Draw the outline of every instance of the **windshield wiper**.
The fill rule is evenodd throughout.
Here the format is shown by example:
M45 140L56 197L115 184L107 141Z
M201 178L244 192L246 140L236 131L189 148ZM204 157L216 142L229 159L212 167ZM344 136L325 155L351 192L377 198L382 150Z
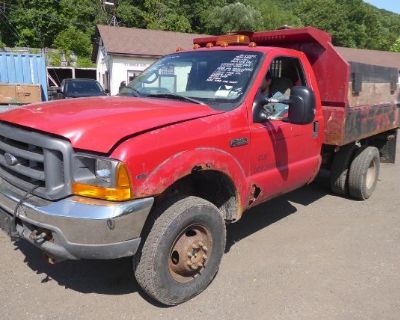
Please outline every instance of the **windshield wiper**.
M156 97L163 98L174 99L184 101L186 101L198 104L205 105L205 103L196 99L180 95L171 93L163 93L161 94L150 94L145 96L148 97Z

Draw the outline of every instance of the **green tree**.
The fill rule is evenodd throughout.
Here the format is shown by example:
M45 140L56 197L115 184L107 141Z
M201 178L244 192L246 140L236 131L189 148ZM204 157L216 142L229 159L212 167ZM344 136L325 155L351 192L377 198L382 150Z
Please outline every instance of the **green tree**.
M91 53L91 40L89 36L83 32L72 26L64 30L58 34L54 41L54 46L57 48L62 50L66 52L71 51L80 56L89 56Z
M238 2L221 7L216 7L210 11L206 18L205 27L207 32L213 34L218 34L241 30L245 30L254 31L263 29L263 21L260 12L253 7L239 2Z
M294 13L300 18L304 25L315 26L331 33L333 37L333 44L342 46L383 50L388 50L390 46L395 40L400 32L400 15L395 14L379 9L367 4L361 0L320 0L317 6L314 0L299 0L298 4L293 6Z
M47 47L51 45L55 37L63 28L66 23L65 19L60 14L60 5L58 0L23 0L17 1L13 1L7 2L6 13L4 13L10 26L7 39L4 41L9 45L40 47Z
M395 42L390 48L390 51L396 52L400 52L400 38L398 38Z
M364 25L359 23L361 12L354 12L352 7L340 2L339 0L320 0L317 6L314 0L304 0L295 8L295 12L306 26L314 26L329 32L332 34L334 44L349 47L357 47L358 44L362 44L365 40ZM348 3L351 1L342 0ZM362 0L353 0L357 2Z
M385 43L385 50L389 50L390 48L393 44L398 38L400 34L400 15L389 12L382 10L377 10L376 8L372 8L370 9L376 11L379 18L379 20L385 32L380 36L384 39Z
M281 3L273 0L248 0L244 3L250 5L257 9L260 13L262 17L264 29L267 30L273 30L279 27L286 25L294 27L298 27L302 26L301 20L293 14L293 12L290 7L294 3L289 3L283 7Z
M184 16L178 13L176 9L179 7L179 0L169 0L161 2L157 0L144 0L144 6L145 10L144 17L148 29L154 29L174 31L185 32L191 32L191 26L189 20Z
M114 12L121 26L199 33L223 33L234 30L245 29L253 30L274 29L283 25L297 26L308 25L318 27L329 32L333 35L334 44L344 46L385 50L389 50L399 37L400 31L400 15L379 9L360 0L240 0L179 0L117 0ZM90 50L85 49L88 37L94 43L96 24L106 24L110 16L110 7L106 11L101 1L95 0L6 0L0 8L0 32L2 42L8 46L50 47L51 45L72 48L84 53L87 58ZM77 34L78 43L74 45L66 38L68 34L73 37Z
M144 28L146 27L145 14L141 7L140 7L131 3L133 2L128 0L123 0L118 3L118 5L115 11L121 26L129 27Z
M198 33L204 33L206 29L205 25L207 21L207 18L211 10L216 7L222 7L228 4L231 0L195 0L197 1L189 0L181 0L179 3L179 7L176 9L178 13L186 17L190 23L192 31Z
M64 18L65 22L64 29L65 29L71 26L75 27L86 34L93 36L95 31L94 25L99 24L107 24L107 16L101 5L101 1L89 0L60 0L60 9L59 14Z

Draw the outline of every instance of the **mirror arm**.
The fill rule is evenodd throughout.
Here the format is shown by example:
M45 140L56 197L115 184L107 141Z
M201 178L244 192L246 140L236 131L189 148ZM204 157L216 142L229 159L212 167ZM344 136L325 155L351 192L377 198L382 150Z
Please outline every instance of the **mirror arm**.
M260 109L259 118L262 122L263 122L268 120L269 118L269 116L263 108L261 111Z
M290 104L291 102L291 100L286 98L284 99L278 99L270 98L266 100L268 101L266 102L271 103L275 103Z

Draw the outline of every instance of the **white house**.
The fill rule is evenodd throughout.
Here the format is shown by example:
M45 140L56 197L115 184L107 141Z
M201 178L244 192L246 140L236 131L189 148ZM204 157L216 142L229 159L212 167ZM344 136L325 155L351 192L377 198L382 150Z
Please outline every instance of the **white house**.
M98 41L95 45L92 58L96 61L96 78L102 85L106 89L110 90L111 95L117 94L120 86L123 81L127 83L162 56L175 52L177 48L191 49L193 45L193 38L201 36L201 35L166 31L98 25L97 27Z

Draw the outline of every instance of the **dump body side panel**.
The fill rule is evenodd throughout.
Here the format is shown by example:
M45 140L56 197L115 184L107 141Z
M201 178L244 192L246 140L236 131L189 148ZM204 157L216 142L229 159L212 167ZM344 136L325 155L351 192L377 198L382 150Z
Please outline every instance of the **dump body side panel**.
M344 108L335 108L328 106L324 106L325 124L325 144L341 146L356 141L363 139L397 128L399 121L398 117L397 104L398 95L397 80L398 70L393 68L350 62L350 75L348 90L349 104Z
M337 107L335 108L323 106L325 125L325 139L324 143L330 145L340 146L376 135L397 128L399 120L398 111L396 105L385 104L381 105L370 105L354 107L345 109Z

